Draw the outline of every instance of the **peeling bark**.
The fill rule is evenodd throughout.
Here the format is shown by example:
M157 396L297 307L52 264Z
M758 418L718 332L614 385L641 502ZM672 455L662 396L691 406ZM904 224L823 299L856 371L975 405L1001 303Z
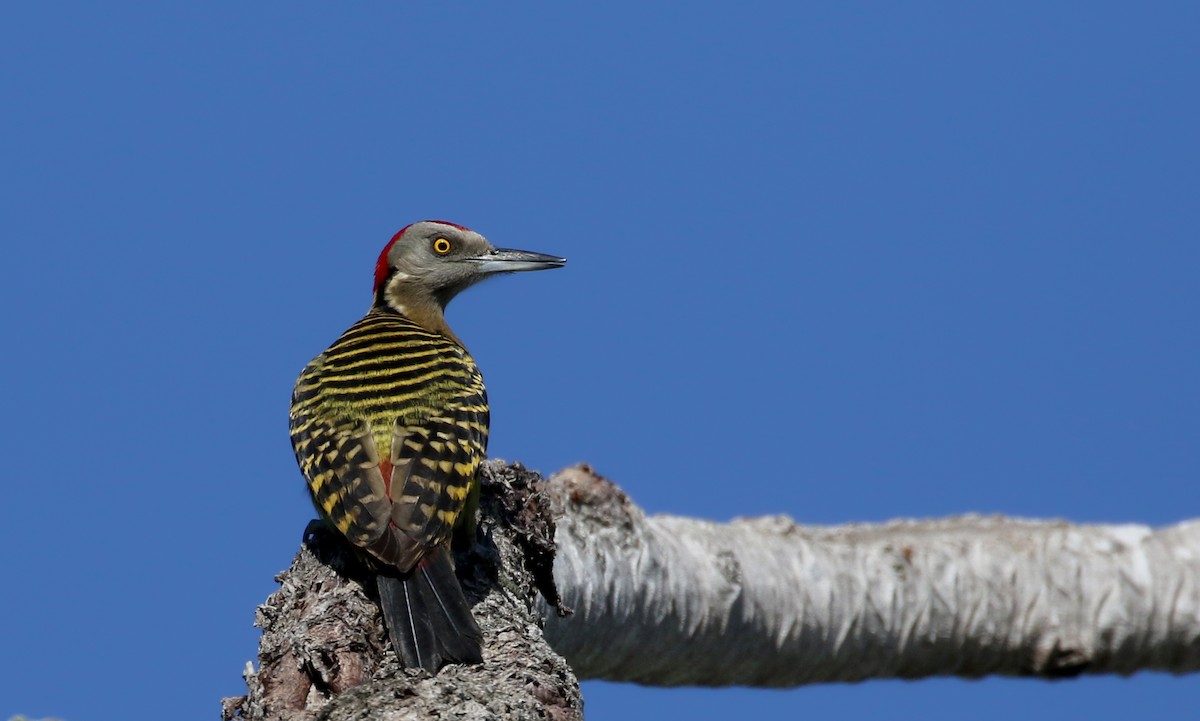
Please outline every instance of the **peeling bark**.
M580 676L661 686L687 685L784 687L820 682L950 675L972 678L992 674L1057 678L1084 673L1129 674L1146 668L1180 673L1200 671L1200 520L1156 530L1136 525L1099 526L976 516L825 528L803 527L782 516L716 523L669 516L648 517L615 486L584 466L559 473L547 485L558 511L555 577L564 600L577 609L573 617L548 616L544 635Z
M317 527L256 617L263 629L258 670L247 667L248 695L224 701L224 719L317 719L581 719L583 706L575 676L666 686L684 685L785 687L818 682L953 675L971 678L992 674L1060 678L1085 673L1129 674L1146 668L1186 674L1200 670L1200 519L1157 530L1135 525L1100 526L976 516L824 528L799 526L783 516L718 523L668 516L647 517L620 489L585 466L563 471L547 481L521 467L491 461L484 466L480 532L475 547L455 561L485 638L483 665L446 667L436 677L399 667L387 643L370 577L338 536Z

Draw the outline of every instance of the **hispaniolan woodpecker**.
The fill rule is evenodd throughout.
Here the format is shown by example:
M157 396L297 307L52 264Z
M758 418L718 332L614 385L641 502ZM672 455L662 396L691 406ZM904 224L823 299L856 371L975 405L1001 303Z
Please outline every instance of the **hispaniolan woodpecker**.
M375 271L374 304L368 313L304 368L295 386L290 413L291 440L318 514L362 552L376 572L381 606L392 644L404 665L436 673L445 662L481 663L481 635L455 574L448 547L456 526L473 531L478 492L477 471L486 454L490 413L483 380L472 357L446 324L443 309L457 293L494 274L562 267L566 259L532 252L494 248L482 235L448 222L424 221L407 226L393 237L380 254Z

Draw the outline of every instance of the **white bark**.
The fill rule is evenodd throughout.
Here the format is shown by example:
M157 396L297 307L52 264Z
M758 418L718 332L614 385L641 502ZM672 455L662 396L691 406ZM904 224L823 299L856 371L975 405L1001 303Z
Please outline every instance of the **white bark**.
M612 484L583 467L558 473L547 485L557 512L555 576L562 598L575 615L560 618L543 604L546 640L569 661L577 676L660 685L741 685L779 687L810 683L896 677L1011 675L1066 676L1084 672L1128 674L1146 668L1188 673L1200 670L1200 520L1156 530L1136 525L1102 526L975 516L829 528L800 527L782 516L717 523L667 516L648 517Z

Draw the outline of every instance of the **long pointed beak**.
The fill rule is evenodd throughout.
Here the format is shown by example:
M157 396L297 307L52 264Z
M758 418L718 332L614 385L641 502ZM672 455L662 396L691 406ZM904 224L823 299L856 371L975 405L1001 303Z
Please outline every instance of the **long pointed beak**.
M470 259L476 266L482 274L500 273L541 270L561 267L566 263L566 259L536 252L497 248L485 254Z

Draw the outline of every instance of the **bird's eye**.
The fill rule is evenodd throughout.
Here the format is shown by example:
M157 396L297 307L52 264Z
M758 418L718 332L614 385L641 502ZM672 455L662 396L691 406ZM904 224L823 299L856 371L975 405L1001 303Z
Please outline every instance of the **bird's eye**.
M432 248L435 253L439 255L446 255L452 250L452 244L447 238L439 237L433 241Z

